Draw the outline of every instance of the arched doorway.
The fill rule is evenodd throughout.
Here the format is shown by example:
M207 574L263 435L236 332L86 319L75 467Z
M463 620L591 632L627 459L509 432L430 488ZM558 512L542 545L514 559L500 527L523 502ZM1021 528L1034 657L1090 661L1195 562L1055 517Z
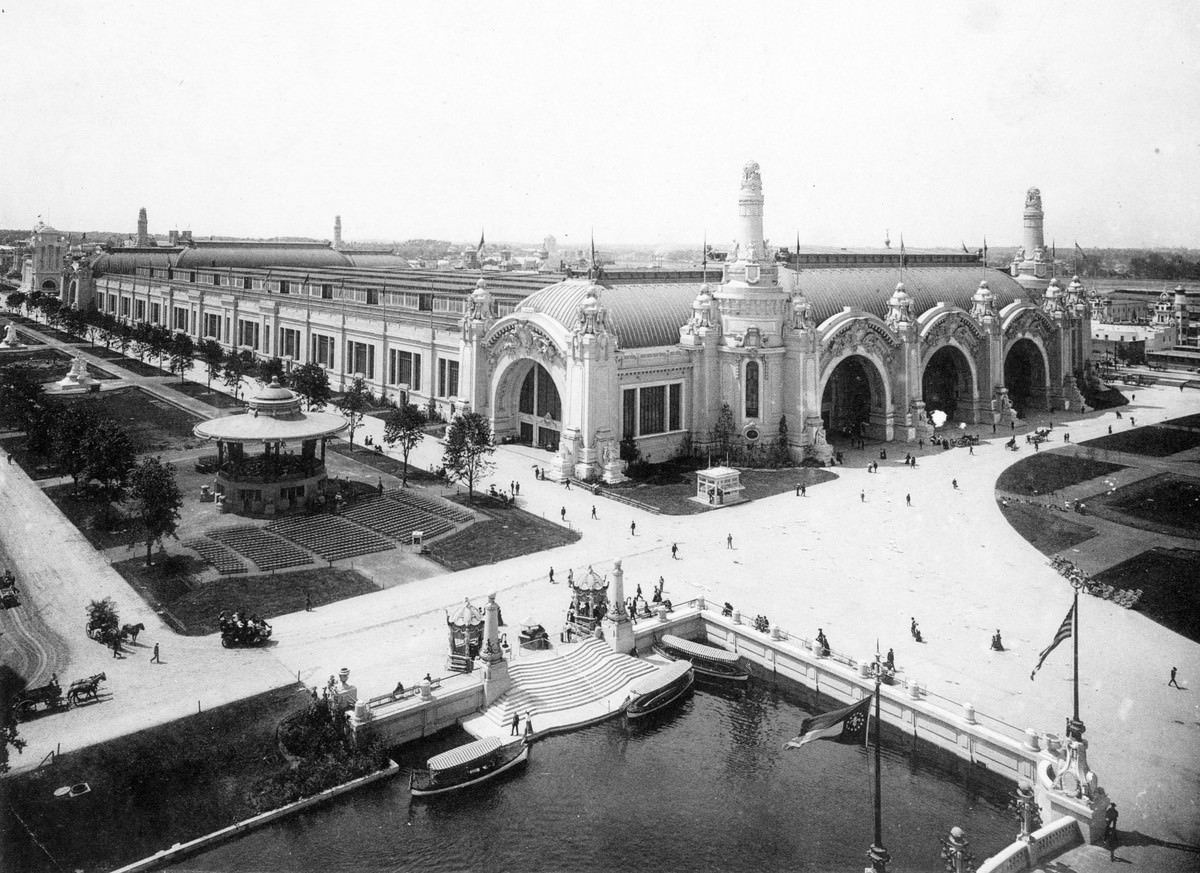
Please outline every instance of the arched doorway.
M947 345L938 349L927 361L922 376L922 397L927 412L941 410L946 413L948 420L960 420L959 409L961 405L964 415L969 411L967 407L973 396L970 364L963 352L955 346Z
M44 292L57 293L58 289L57 283L51 279L47 279L42 282L41 289Z
M1014 342L1004 358L1004 383L1013 406L1021 415L1028 408L1047 409L1047 390L1046 363L1042 352L1034 342L1025 337Z
M875 365L868 359L860 355L851 355L838 363L828 377L822 395L821 413L824 426L829 434L857 438L870 437L880 439L887 438L882 429L872 425L872 411L882 412L885 396L882 380Z
M496 406L498 410L515 410L515 415L504 417L509 436L519 442L553 450L557 449L561 433L563 413L560 394L552 376L542 364L527 359L515 362L503 376L497 390Z

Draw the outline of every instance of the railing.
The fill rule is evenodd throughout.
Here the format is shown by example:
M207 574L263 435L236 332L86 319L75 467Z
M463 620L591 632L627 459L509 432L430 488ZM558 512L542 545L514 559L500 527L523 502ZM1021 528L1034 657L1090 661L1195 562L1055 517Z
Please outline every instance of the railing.
M369 698L367 702L368 708L375 708L395 702L416 697L420 695L423 682L420 682L399 692L394 692ZM431 681L430 689L440 688L443 680L439 678Z
M592 492L598 496L602 496L615 501L634 507L652 514L661 515L661 509L657 507L624 495L617 491L610 489L598 488ZM587 488L591 488L592 486L582 483L578 483Z

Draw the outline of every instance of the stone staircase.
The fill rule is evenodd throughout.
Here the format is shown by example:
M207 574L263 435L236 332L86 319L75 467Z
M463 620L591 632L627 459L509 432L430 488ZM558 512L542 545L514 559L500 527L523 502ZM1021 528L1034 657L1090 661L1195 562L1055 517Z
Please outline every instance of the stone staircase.
M572 721L555 715L597 704L639 678L658 669L656 665L625 655L616 654L602 641L591 639L578 644L564 645L548 656L518 660L508 667L513 686L482 714L482 718L495 725L497 731L508 729L514 712L523 718L527 712L532 714L536 727L562 721Z

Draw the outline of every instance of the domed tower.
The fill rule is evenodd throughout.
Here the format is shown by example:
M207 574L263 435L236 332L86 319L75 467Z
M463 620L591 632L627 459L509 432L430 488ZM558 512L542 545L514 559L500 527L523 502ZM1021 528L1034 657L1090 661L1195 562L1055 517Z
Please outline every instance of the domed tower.
M1044 215L1040 190L1034 187L1027 190L1024 212L1023 244L1016 252L1010 267L1010 273L1026 289L1036 292L1044 291L1047 286L1052 265L1046 254L1044 243Z
M39 221L33 231L31 242L30 270L27 283L26 292L39 292L50 296L61 297L64 261L67 244L65 236L55 229Z
M145 247L149 245L148 223L147 210L143 206L139 211L137 226L136 246L141 247Z

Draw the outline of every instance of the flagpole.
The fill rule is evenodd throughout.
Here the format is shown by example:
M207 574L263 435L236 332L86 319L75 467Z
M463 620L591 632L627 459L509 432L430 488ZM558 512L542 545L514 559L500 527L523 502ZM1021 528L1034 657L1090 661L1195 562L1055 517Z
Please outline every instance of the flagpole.
M874 818L874 837L873 842L867 854L873 873L886 873L886 866L891 857L883 846L882 835L881 791L880 707L880 675L877 671L875 686L875 716L873 728L874 749L874 785L873 796Z
M1079 690L1079 635L1078 588L1074 588L1073 618L1073 637L1074 659L1073 682L1073 720L1076 724L1080 724Z

